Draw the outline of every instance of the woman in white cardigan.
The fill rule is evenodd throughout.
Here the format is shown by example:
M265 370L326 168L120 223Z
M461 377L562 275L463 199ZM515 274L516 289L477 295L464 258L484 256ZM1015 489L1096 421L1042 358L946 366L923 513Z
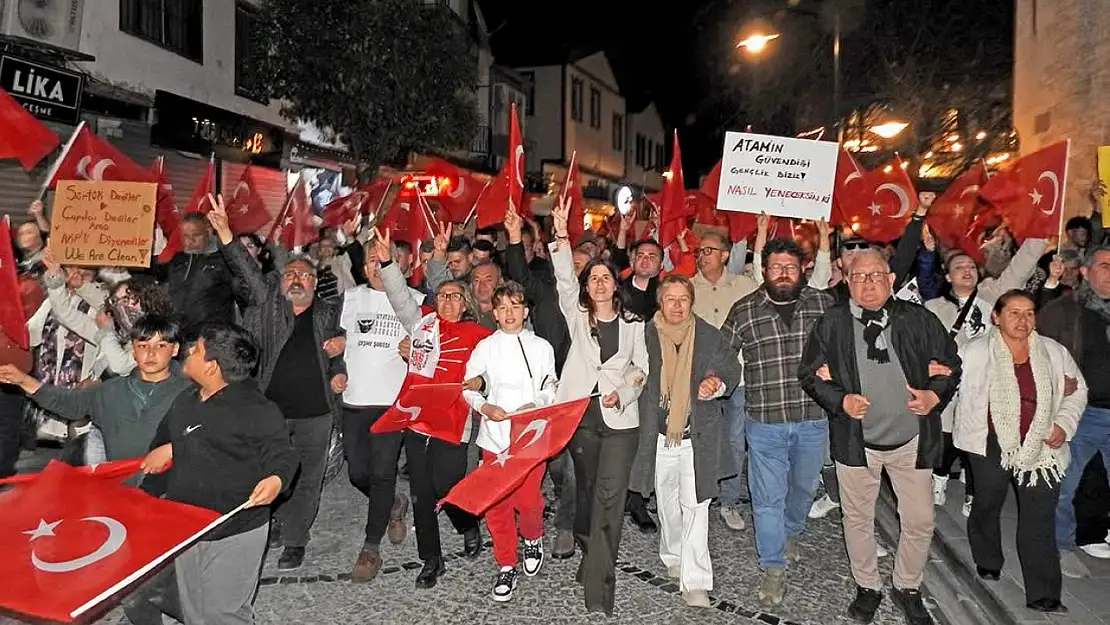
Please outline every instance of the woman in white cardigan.
M556 240L550 247L560 309L567 322L571 344L557 392L557 402L593 395L593 397L570 444L576 479L575 537L583 552L577 578L583 585L587 610L613 613L615 588L615 567L632 464L636 456L639 441L637 401L645 381L648 365L643 322L633 317L622 305L615 267L600 258L589 262L576 278L567 231L568 205L562 204L553 211Z
M954 413L953 438L956 447L968 453L976 482L976 499L967 523L967 535L980 578L998 581L1003 562L999 516L1012 483L1018 499L1017 549L1029 608L1044 612L1066 613L1060 601L1062 580L1059 555L1055 537L1055 512L1061 480L1070 458L1067 442L1074 434L1087 401L1087 386L1074 360L1062 345L1035 332L1035 303L1031 294L1015 289L998 297L991 316L994 326L987 334L968 343L963 350L964 374Z

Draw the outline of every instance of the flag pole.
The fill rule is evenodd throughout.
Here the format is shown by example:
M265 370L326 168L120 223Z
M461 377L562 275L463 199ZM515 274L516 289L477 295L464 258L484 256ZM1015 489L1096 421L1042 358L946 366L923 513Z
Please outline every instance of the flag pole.
M433 237L437 231L437 228L432 225L430 218L432 212L422 191L417 188L418 204L423 217L429 232L433 233Z
M1057 242L1057 252L1064 240L1064 228L1065 226L1064 213L1069 166L1070 154L1070 138L1067 138L1065 148L1065 160L1063 176L1061 187L1065 190L1060 199L1059 213L1059 220Z
M86 122L82 120L66 143L60 154L51 167L40 189L37 199L41 201L51 181L56 174L69 151L82 130L87 126Z
M214 520L188 538L124 578L70 613L70 618L76 618L118 593L154 569L192 545L204 535L222 524L247 507L249 502L244 502L238 507Z
M484 196L494 179L495 178L490 178L476 198L468 215L462 224L463 229L465 229L471 220L475 217L478 204Z

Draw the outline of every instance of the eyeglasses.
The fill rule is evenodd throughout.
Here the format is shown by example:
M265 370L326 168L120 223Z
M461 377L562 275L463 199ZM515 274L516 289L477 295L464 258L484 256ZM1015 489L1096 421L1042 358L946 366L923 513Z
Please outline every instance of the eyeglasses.
M866 282L871 282L878 283L883 281L891 274L888 272L875 271L877 272L865 273L852 273L849 277L850 282L858 284Z
M723 252L728 251L720 248L708 247L701 247L693 249L693 252L698 256L707 256L715 252Z
M845 251L859 251L868 249L871 246L866 242L850 242L846 243L843 243L841 247Z
M288 280L292 280L296 279L303 280L313 279L317 276L309 271L290 270L284 272L282 275L283 279Z
M446 292L444 293L438 293L436 296L437 301L445 302L448 301L455 302L459 302L463 300L463 294L458 292Z
M781 275L786 274L795 275L800 274L801 270L800 265L794 264L773 264L768 266L768 272L773 275Z

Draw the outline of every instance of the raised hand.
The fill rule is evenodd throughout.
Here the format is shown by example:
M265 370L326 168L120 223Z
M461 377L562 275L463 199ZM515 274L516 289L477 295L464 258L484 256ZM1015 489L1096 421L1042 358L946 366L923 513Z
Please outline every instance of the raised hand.
M568 221L570 206L570 202L569 197L561 197L552 210L553 226L555 234L557 238L566 238L568 231Z
M381 229L374 227L373 232L374 250L379 262L385 262L392 259L391 240L391 233L389 228Z
M505 215L504 224L510 244L516 244L522 242L522 219L514 208L512 200L510 198L510 205Z
M208 194L209 201L213 207L207 214L207 218L221 243L227 245L231 243L233 238L228 219L225 202L222 194L217 194L214 198L212 194Z
M446 259L446 253L449 241L449 234L451 231L449 223L443 222L438 233L436 233L433 239L433 258L440 261Z

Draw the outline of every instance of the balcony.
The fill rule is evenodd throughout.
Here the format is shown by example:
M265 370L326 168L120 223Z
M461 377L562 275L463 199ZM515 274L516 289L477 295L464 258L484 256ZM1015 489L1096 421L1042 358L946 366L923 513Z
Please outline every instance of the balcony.
M480 125L476 131L470 147L470 154L477 155L488 156L490 153L492 138L491 128L487 125Z

